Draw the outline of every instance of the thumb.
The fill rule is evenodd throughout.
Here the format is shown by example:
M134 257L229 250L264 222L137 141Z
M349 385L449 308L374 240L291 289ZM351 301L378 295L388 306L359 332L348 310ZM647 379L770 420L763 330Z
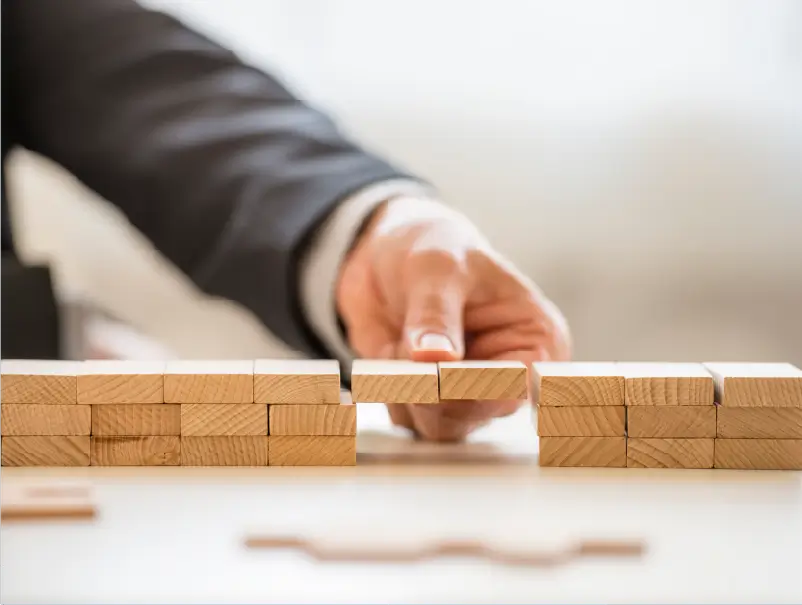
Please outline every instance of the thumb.
M464 342L463 313L466 294L464 286L458 274L446 275L436 275L426 271L414 281L408 299L404 325L404 340L411 359L418 361L441 361L461 359L464 355Z

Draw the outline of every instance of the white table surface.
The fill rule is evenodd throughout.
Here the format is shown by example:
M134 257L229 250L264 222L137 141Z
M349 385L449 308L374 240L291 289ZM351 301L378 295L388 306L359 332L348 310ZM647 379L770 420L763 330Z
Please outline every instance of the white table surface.
M189 469L167 468L2 469L1 487L32 482L90 482L101 513L95 522L4 525L0 531L0 603L413 603L740 602L798 603L802 601L802 472L683 471L622 469L540 469L536 462L536 439L528 408L477 433L468 445L444 446L411 442L403 432L391 430L383 406L360 405L359 466L350 468ZM648 550L645 558L633 560L589 560L551 569L512 568L468 560L440 560L418 565L319 563L295 552L247 550L242 541L249 532L298 533L320 541L386 544L392 539L406 544L448 537L483 539L512 547L559 548L572 538L644 538Z

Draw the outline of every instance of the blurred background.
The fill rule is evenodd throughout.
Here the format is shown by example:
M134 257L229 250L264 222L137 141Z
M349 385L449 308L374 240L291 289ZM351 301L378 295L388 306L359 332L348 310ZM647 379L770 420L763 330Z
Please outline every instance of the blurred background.
M279 76L307 100L333 114L350 135L437 185L445 199L476 220L500 249L513 258L561 307L572 326L578 360L783 360L802 365L802 2L791 0L666 1L405 0L147 0L146 4L171 12ZM236 306L203 298L107 205L43 159L19 152L8 175L21 253L28 260L48 259L56 265L59 290L66 296L84 298L187 358L259 357L288 354L255 319Z

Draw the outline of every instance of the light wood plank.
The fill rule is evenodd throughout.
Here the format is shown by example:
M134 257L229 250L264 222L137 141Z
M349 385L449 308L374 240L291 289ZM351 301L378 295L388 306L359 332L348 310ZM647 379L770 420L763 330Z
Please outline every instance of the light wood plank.
M624 406L606 406L584 407L577 406L561 407L537 407L537 425L538 435L548 437L578 437L585 436L610 437L626 435L626 415Z
M706 363L705 367L714 377L716 388L716 399L722 406L733 407L802 407L802 370L788 363Z
M266 436L268 432L268 420L267 405L261 404L181 404L181 436Z
M802 408L761 408L731 407L719 406L717 416L717 438L726 438L802 439Z
M332 436L270 436L270 466L354 466L356 462L356 437Z
M401 403L430 404L439 403L438 372L437 364L396 360L355 360L352 367L352 384L351 393L355 403Z
M356 434L357 405L284 405L270 406L269 413L270 435L325 436L351 436Z
M2 360L0 364L0 401L4 404L49 404L64 405L77 403L77 375L81 367L78 362L37 360Z
M0 432L4 436L72 436L89 435L91 431L91 407L87 405L65 404L3 404L0 413Z
M2 437L2 466L17 466L21 467L42 466L89 466L90 460L90 436L24 436L22 437Z
M335 360L280 360L260 359L255 361L254 376L254 399L255 403L276 404L337 404L340 400L340 372L339 363Z
M539 437L539 465L545 467L615 467L622 468L626 466L626 437Z
M92 437L90 447L91 456L90 462L91 466L179 466L181 461L181 450L180 437L174 436L155 436L121 437Z
M627 467L636 468L670 468L703 469L713 468L714 454L714 439L673 439L669 438L661 439L642 439L630 437L627 441Z
M625 406L625 379L617 364L610 362L589 363L585 362L538 362L533 365L533 401L539 405L560 407L575 406Z
M528 379L526 366L520 361L466 361L438 363L441 400L522 400L528 398Z
M97 436L176 436L181 434L181 406L168 404L114 404L110 405L92 405L92 435Z
M182 466L267 466L269 458L269 439L266 435L258 436L212 436L206 437L182 436L181 441Z
M627 409L627 433L630 438L716 438L716 406L709 406L656 406L632 407Z
M192 403L221 404L254 403L254 369L255 365L253 360L230 360L210 361L181 360L167 362L164 379L164 403Z
M767 470L802 470L802 439L716 439L715 448L715 468L726 469Z
M692 363L623 363L619 365L625 377L625 397L627 406L697 406L714 404L714 379L702 364Z
M84 362L82 371L77 378L77 391L78 403L87 404L143 404L164 402L164 378L165 362L137 361L94 360Z

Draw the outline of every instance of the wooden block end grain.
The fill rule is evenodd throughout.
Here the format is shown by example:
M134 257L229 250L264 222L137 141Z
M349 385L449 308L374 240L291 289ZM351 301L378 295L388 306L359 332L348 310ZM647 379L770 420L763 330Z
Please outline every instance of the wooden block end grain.
M84 362L80 373L77 378L77 398L79 404L147 404L164 402L164 372L166 364L162 362L136 361L96 360Z
M177 436L181 434L181 406L169 404L112 404L90 406L92 410L92 435L97 436Z
M268 432L268 406L264 404L181 404L181 436L266 436Z
M35 466L57 467L90 466L90 436L23 436L21 437L3 437L0 449L2 449L2 466L30 467Z
M462 361L458 362L439 362L440 400L521 400L528 398L528 381L527 368L522 362L512 361Z
M339 405L284 405L270 406L269 413L270 436L283 435L310 436L356 436L356 430L357 406L352 404L343 404Z
M617 364L610 362L591 363L587 362L538 362L533 364L533 402L541 406L554 406L558 407L577 406L625 406L625 379Z
M91 406L70 404L3 404L0 408L0 433L4 436L72 436L91 435Z
M723 407L773 407L796 408L802 407L802 370L788 363L722 363L705 363L706 369L713 375L716 387L716 401Z
M714 456L714 439L669 439L643 439L630 437L627 441L627 467L634 468L665 468L708 469L713 468Z
M90 466L179 466L181 461L181 448L180 437L174 436L153 436L121 437L112 436L108 437L92 437L90 445Z
M182 436L181 441L181 466L267 466L269 461L269 436L247 436L212 436L204 437Z
M537 425L538 435L544 437L613 437L626 435L626 409L622 406L605 406L583 407L578 406L558 407L537 407Z
M717 437L725 439L737 438L754 439L802 439L802 408L761 408L731 407L719 406L717 412Z
M269 447L270 466L354 466L356 462L356 437L332 436L271 436Z
M684 363L625 363L619 364L625 376L626 405L630 407L637 406L701 406L714 404L714 379L702 364Z
M180 360L167 362L164 377L164 399L166 403L206 403L211 404L220 403L241 404L254 402L254 361L225 360L209 361Z
M67 405L77 403L77 375L81 366L78 362L34 360L2 360L0 364L0 401L4 404L56 404Z
M262 404L337 404L340 400L340 372L339 363L335 360L276 360L260 359L255 361L254 372L254 402Z
M713 404L708 406L651 406L631 407L627 409L627 433L630 438L716 438L716 408Z
M545 467L611 467L621 468L626 467L626 437L540 437L539 442L539 465Z
M802 470L802 439L715 439L715 468L722 469L767 470Z
M352 395L354 403L393 403L432 404L439 403L440 398L439 393L438 368L436 363L429 363L393 360L355 360L352 369Z

